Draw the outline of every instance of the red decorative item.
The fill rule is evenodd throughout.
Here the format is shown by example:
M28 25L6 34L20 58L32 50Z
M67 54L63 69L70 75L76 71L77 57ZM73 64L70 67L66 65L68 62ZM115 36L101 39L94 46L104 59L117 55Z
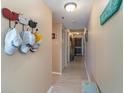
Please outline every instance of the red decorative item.
M3 16L8 19L11 20L18 20L18 18L19 14L10 10L7 8L3 8L2 11Z

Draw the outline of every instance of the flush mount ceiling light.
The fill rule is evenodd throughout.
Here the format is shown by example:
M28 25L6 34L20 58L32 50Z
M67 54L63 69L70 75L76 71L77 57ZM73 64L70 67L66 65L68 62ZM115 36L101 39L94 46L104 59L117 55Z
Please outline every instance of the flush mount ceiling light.
M77 4L73 2L70 2L66 4L65 3L64 7L67 12L72 12L76 9L77 5Z
M78 35L81 34L77 32L76 34Z

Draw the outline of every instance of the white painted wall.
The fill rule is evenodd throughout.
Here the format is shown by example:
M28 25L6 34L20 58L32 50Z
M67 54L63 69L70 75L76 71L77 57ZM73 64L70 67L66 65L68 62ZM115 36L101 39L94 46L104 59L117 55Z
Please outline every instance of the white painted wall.
M27 17L31 18L37 21L38 23L39 32L42 34L43 38L43 43L37 52L26 54L28 55L21 54L17 51L14 56L9 56L5 55L4 50L3 52L4 47L4 43L5 33L7 32L9 24L7 19L3 18L3 15L1 18L2 21L1 26L1 36L2 48L1 53L2 63L1 61L2 78L1 82L2 82L2 89L1 93L46 93L51 84L52 60L52 42L51 38L52 28L52 16L51 12L42 1L43 0L11 0L13 1L7 0L2 0L2 7L6 7L10 9L19 13L21 13ZM22 30L22 26L21 25L17 27L20 31Z
M53 28L52 32L56 34L56 38L52 40L52 70L53 72L62 73L62 24L57 23L53 23Z
M98 84L102 92L103 93L122 93L122 75L123 55L123 18L122 5L119 11L109 20L105 24L101 26L100 23L99 17L107 2L106 0L94 0L89 26L88 33L90 34L88 34L87 53L87 65L90 76L94 77L94 78Z

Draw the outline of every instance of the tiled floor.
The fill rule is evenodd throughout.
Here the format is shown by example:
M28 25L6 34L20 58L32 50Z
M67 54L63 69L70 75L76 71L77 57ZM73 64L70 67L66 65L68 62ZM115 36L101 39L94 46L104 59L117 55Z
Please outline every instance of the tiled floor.
M81 93L81 81L83 80L87 80L87 78L85 68L82 57L76 57L74 62L70 63L67 68L65 68L62 75L61 76L55 75L53 75L53 89L51 93Z

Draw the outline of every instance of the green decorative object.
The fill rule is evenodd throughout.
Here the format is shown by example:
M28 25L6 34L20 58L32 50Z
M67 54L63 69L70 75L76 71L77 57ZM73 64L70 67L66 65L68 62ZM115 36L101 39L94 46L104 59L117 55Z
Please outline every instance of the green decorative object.
M100 16L100 24L102 25L114 15L119 9L121 5L122 1L123 0L110 0L106 7Z

